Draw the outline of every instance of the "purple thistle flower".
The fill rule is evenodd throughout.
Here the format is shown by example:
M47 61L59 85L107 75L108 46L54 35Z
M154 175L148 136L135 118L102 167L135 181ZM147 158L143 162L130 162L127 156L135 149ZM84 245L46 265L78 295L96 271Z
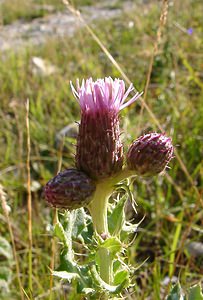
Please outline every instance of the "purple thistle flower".
M164 170L169 162L173 156L173 147L172 143L171 138L166 137L163 133L150 133L140 137L132 143L128 151L127 156L127 165L130 170L134 170L136 174L142 176L147 176L145 177L156 175Z
M129 101L125 102L129 94L133 90L132 83L125 93L125 84L123 80L117 79L113 80L110 76L103 79L99 79L94 82L92 79L83 80L81 86L77 80L77 92L71 83L73 93L80 104L81 112L81 121L79 127L79 132L77 141L76 160L76 166L78 169L83 171L91 177L97 179L108 177L118 172L122 169L123 161L123 146L120 139L119 116L119 111L126 107L138 99L141 94L136 93Z
M68 210L76 209L80 207L83 207L89 204L92 199L93 194L96 188L95 184L92 179L90 179L87 175L80 171L75 169L68 169L62 172L61 172L47 183L44 189L44 195L47 202L52 206L57 208L70 209Z

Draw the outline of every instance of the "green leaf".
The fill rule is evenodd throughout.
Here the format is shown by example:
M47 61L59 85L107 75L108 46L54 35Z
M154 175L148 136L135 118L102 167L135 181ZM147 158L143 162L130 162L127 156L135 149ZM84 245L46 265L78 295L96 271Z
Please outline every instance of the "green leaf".
M113 255L111 256L115 256L118 252L120 252L122 248L122 245L120 241L115 237L111 237L107 239L101 244L102 249L103 248L108 249L108 251Z
M77 265L75 269L78 274L80 278L80 280L77 280L77 293L80 294L88 294L93 292L95 290L92 290L93 286L92 285L92 278L89 270L89 266L87 265L83 266L79 266ZM93 291L90 291L91 290Z
M125 281L126 282L128 281L129 283L129 272L126 270L122 270L118 272L115 274L114 280L114 284L117 285L121 284Z
M9 260L13 258L12 249L9 243L5 238L1 237L0 238L0 255L8 259Z
M85 230L84 229L81 233L81 236L83 240L86 245L90 245L94 244L92 243L94 231L93 229L93 225L92 222L88 222L86 227Z
M183 296L181 287L179 282L173 286L167 298L167 300L184 300L184 296Z
M126 280L120 284L118 285L110 285L103 281L101 277L99 275L96 270L96 268L93 264L90 268L92 276L96 284L102 289L114 294L119 294L123 289L124 288L127 281Z
M57 222L54 227L54 232L55 236L59 238L61 242L62 241L64 244L64 245L68 247L68 243L66 234L62 225L60 222Z
M84 294L86 294L86 295L95 293L95 290L91 288L83 288L81 292Z
M125 205L127 198L127 197L125 194L119 201L115 207L113 211L108 217L108 225L109 231L111 235L118 235L121 231L125 221L125 215L124 211Z
M51 273L55 276L59 277L59 278L68 280L69 282L73 279L79 278L79 275L76 273L72 273L65 271L54 271Z
M58 268L57 267L57 271L66 271L72 273L74 272L75 265L76 265L75 261L71 258L69 254L69 250L66 248L67 249L63 249L60 254L60 264Z
M0 280L4 280L8 282L11 280L11 269L5 266L0 266Z
M83 208L80 208L74 211L75 215L74 216L74 220L72 230L72 236L73 238L77 238L86 227L86 214Z
M188 298L188 300L203 300L203 295L201 290L201 286L200 283L196 285L195 285L189 289Z

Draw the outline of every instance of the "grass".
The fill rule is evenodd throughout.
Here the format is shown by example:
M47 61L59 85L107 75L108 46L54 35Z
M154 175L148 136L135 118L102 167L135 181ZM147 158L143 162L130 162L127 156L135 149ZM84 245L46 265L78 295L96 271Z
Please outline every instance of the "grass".
M3 25L7 25L17 20L26 21L30 21L36 18L44 17L45 16L51 14L49 13L53 13L64 10L64 6L60 0L13 0L11 1L2 1L2 3L0 3L0 21ZM73 0L69 2L76 7L80 6L87 6L93 4L93 0Z
M33 19L44 16L51 12L55 12L59 10L63 9L63 5L58 1L54 0L45 1L41 0L33 1L35 0L12 0L12 2L8 1L3 1L1 4L0 2L1 21L2 24L7 25L17 20L31 21Z
M52 213L41 196L43 185L58 171L58 149L56 143L56 135L64 126L79 119L79 108L70 91L69 81L91 76L95 78L107 76L120 77L119 73L85 29L79 29L73 38L61 39L50 39L43 45L37 48L28 47L17 53L10 52L3 56L0 62L0 84L1 88L0 101L1 129L0 134L1 146L0 150L1 160L0 180L8 196L8 203L11 208L10 217L20 264L21 282L28 293L28 240L26 200L27 196L26 185L26 113L25 102L28 97L30 104L31 174L33 229L33 298L46 294L40 299L48 299L49 291L49 271L51 247L51 236ZM136 288L132 299L161 299L167 288L163 283L169 273L178 277L185 288L201 279L202 269L202 257L194 257L187 251L187 245L193 241L202 241L203 210L198 198L175 157L168 171L179 191L168 181L166 176L145 181L137 180L134 191L138 205L138 215L132 216L137 223L145 214L145 219L141 225L135 242L129 250L130 260L133 265L141 264L147 257L148 259L135 275ZM203 55L201 1L186 0L183 4L176 2L169 8L168 19L153 65L150 84L146 101L167 133L170 135L199 192L201 191L203 174L201 169L203 113L202 100L202 59ZM155 2L148 4L137 4L136 9L121 16L105 22L101 20L94 23L94 30L139 91L144 89L150 60L160 15L160 6ZM158 129L145 109L141 115L141 103L137 103L122 113L122 125L124 132L126 148L129 142L144 132ZM50 76L40 76L33 73L31 59L34 55L44 58L57 67L58 71ZM16 276L14 262L7 264L12 271L11 282L7 293L2 289L1 299L21 299ZM69 150L65 146L62 168L73 165L74 147ZM54 279L54 300L66 294L67 287L60 288L58 280ZM6 223L1 210L0 234L10 241ZM189 230L182 246L178 261L176 262L180 241L189 225ZM184 28L194 28L193 34L189 35L176 26L176 21ZM10 23L21 15L15 13L15 17L10 17L3 23ZM73 290L68 299L78 299ZM25 16L22 6L17 9ZM64 8L57 4L55 10ZM0 259L0 264L3 265L5 259ZM195 214L191 220L196 202ZM30 5L26 8L30 11Z

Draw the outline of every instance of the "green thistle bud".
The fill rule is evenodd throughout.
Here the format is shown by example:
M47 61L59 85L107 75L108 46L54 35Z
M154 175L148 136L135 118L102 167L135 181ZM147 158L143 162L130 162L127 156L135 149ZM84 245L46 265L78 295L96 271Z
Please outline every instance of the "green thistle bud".
M173 146L170 138L167 137L163 134L155 133L151 133L140 137L132 143L128 150L127 157L127 165L130 170L134 170L137 175L144 176L151 176L156 175L164 170L171 159L173 155Z
M68 209L70 210L75 209L86 206L90 203L93 194L96 188L94 181L88 177L85 173L75 169L68 169L62 172L61 172L47 183L44 189L44 193L46 201L52 206L58 208Z

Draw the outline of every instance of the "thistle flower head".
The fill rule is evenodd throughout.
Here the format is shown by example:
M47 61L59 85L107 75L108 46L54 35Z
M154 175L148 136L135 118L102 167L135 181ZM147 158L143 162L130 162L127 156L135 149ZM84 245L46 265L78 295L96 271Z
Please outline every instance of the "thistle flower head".
M132 143L128 150L127 157L127 165L130 170L134 170L137 175L144 176L152 176L158 174L164 170L171 159L173 155L173 147L171 139L160 133L150 133L140 137Z
M62 208L71 210L88 205L92 198L94 192L96 188L94 182L87 175L82 172L75 169L68 169L62 172L61 172L47 183L44 189L44 193L46 201L52 206L58 208Z
M99 79L94 82L91 78L84 80L83 78L81 86L77 80L77 92L71 82L71 86L73 93L78 100L81 108L82 112L90 112L93 114L101 111L102 110L114 111L118 112L127 106L131 104L137 99L139 98L141 94L137 93L132 97L129 101L125 102L129 94L134 88L131 84L125 93L125 84L123 80L117 79L113 80L111 77L107 77L104 79Z
M131 84L125 93L125 85L123 80L109 78L99 79L94 82L92 78L82 81L81 87L78 80L77 82L77 92L71 83L73 93L79 102L81 110L81 121L79 127L79 132L77 141L76 160L76 167L86 173L91 177L95 179L105 178L111 176L121 170L123 163L123 146L120 139L119 117L118 119L119 111L132 103L139 97L138 93L129 101L125 102L129 94L133 89Z

